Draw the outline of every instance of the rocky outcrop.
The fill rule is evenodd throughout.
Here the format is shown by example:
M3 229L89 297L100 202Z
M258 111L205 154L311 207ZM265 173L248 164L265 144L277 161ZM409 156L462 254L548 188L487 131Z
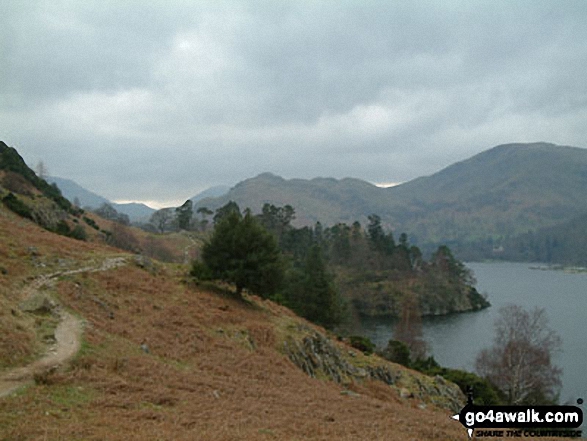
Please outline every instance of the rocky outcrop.
M422 316L438 316L464 312L469 312L481 310L490 306L489 301L474 288L468 286L456 291L451 295L446 295L437 297L430 295L420 302Z
M283 351L293 363L311 377L331 380L345 386L354 383L370 380L383 382L396 390L399 396L406 399L414 399L426 404L430 404L453 411L457 411L461 409L466 401L464 396L457 385L451 383L439 376L430 377L382 359L375 355L368 356L339 342L334 341L322 333L308 326L300 324L290 327L283 343Z
M357 357L357 352L349 350L346 355L329 339L315 331L299 341L291 337L284 342L284 350L292 362L311 377L326 377L340 384L346 384L352 381L371 379L382 381L390 385L394 384L398 376L385 366L371 366L359 367L348 360Z
M409 296L417 297L420 316L438 316L466 312L477 311L491 306L486 298L472 286L454 287L441 284L434 286L428 286L412 287L413 291L405 287L398 287L391 283L381 283L375 287L367 285L353 290L354 295L351 297L352 305L360 315L374 317L397 317L401 315L402 298Z
M57 308L57 304L50 298L46 295L41 293L33 293L35 294L26 299L19 304L19 309L24 312L27 312L35 314L49 314L53 312Z

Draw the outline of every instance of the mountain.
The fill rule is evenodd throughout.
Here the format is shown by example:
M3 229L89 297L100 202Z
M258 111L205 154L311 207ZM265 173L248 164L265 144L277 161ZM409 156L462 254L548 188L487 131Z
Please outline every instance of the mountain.
M82 207L98 208L103 204L109 204L115 208L118 212L128 215L132 222L138 222L146 220L156 211L144 204L138 203L123 203L125 204L114 203L99 195L86 189L75 182L69 179L51 176L46 178L49 183L55 183L59 188L64 196L72 202L77 198Z
M558 224L587 212L587 149L543 143L501 145L479 154L467 160L454 164L431 176L419 178L388 190L390 198L390 210L386 213L402 228L406 228L421 241L467 241L508 236Z
M270 173L264 173L256 177L240 182L222 197L205 199L198 202L197 207L205 206L211 209L216 209L224 205L231 200L237 202L242 208L249 207L255 212L259 212L265 203L270 203L278 206L291 205L296 211L295 225L312 225L318 221L324 224L330 225L339 222L366 221L366 216L381 209L385 206L385 190L365 181L349 178L338 180L330 178L316 178L311 180L297 179L287 180Z
M131 202L127 203L112 203L111 205L119 212L128 215L131 222L147 222L151 216L156 210L142 203Z
M105 203L112 204L112 202L105 198L84 188L72 180L53 176L49 176L45 179L51 183L55 183L59 188L65 197L72 202L77 198L80 202L80 206L96 208Z
M214 186L207 189L190 198L194 204L195 204L201 200L208 198L220 197L226 194L230 189L230 187L225 185L220 185L218 186Z
M288 204L295 208L297 225L308 225L319 221L329 226L339 222L351 223L356 220L365 223L367 216L374 213L380 215L384 223L396 233L405 232L409 234L411 241L420 245L474 241L489 238L499 238L555 225L587 213L587 149L543 143L500 145L444 169L430 176L419 178L391 188L379 188L362 180L348 178L340 180L321 178L309 180L295 179L287 180L269 173L240 182L223 197L202 200L197 205L215 209L231 200L258 213L265 202L280 206Z

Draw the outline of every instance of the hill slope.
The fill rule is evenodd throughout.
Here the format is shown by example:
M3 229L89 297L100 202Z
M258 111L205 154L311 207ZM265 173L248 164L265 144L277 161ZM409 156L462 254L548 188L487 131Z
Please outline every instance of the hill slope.
M470 260L495 259L501 259L509 261L534 262L572 266L578 266L587 267L587 214L554 226L539 229L495 241L483 241L478 243L466 244L459 250L459 254Z
M207 189L190 198L194 204L195 204L201 200L208 198L220 197L226 194L230 190L230 186L221 185L217 185L219 186L214 186Z
M410 232L425 241L473 240L483 237L505 236L556 224L587 212L587 153L586 149L559 146L543 143L502 145L481 153L467 160L453 165L431 176L422 178L388 189L391 205L389 213L400 226L410 226Z

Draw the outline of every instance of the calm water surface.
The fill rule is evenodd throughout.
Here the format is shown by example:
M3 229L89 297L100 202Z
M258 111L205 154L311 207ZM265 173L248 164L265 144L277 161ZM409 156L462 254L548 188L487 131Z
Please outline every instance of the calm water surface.
M530 269L531 264L515 263L470 263L466 265L474 271L479 292L486 293L493 306L483 311L423 320L423 332L431 352L439 363L444 366L473 371L475 359L480 349L491 345L494 333L494 323L499 308L508 304L518 304L528 309L537 306L546 310L550 325L562 338L562 352L556 356L555 363L563 369L560 403L576 404L577 397L587 400L587 333L584 328L587 321L587 274L567 274L561 271L544 271ZM380 347L384 346L392 336L392 322L388 320L374 319L366 319L361 324L360 332L370 338Z

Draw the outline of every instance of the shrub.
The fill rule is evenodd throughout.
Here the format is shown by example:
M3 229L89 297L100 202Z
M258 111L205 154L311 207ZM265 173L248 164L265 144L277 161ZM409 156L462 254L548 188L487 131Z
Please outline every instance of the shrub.
M33 214L30 208L23 202L12 193L7 194L2 200L2 201L6 207L15 213L22 217L27 218L33 220Z
M71 234L71 230L68 224L64 220L60 220L57 224L54 231L58 234L65 236L69 236Z
M87 224L96 230L99 230L99 227L96 222L92 219L86 216L84 216L83 219L85 222Z
M76 226L71 232L69 236L75 239L84 241L87 240L87 234L85 230L82 226L78 225L76 225Z
M504 398L502 393L492 384L487 380L473 373L461 370L442 367L438 363L432 356L426 359L416 361L411 367L427 375L439 375L445 379L458 385L462 392L466 394L468 388L472 388L476 405L497 405L504 404Z
M212 272L208 266L203 262L197 260L193 262L192 267L189 275L198 280L212 280L213 276Z
M139 253L141 249L139 241L130 229L119 223L114 223L111 232L105 232L107 237L107 242L111 245L118 248L135 253Z
M62 220L57 223L57 224L53 231L58 234L78 240L82 240L83 241L87 240L87 234L85 230L81 225L77 225L72 229L66 221Z
M361 351L367 355L369 355L373 353L376 347L375 345L369 338L361 336L350 336L349 341L352 347Z
M454 369L447 369L446 367L440 375L444 378L457 384L465 394L468 387L471 387L474 394L476 404L483 405L495 405L502 404L503 400L500 391L488 381L473 373Z
M389 341L385 349L378 354L386 359L386 360L406 366L410 366L410 359L411 355L409 347L403 342L396 340L389 340Z

